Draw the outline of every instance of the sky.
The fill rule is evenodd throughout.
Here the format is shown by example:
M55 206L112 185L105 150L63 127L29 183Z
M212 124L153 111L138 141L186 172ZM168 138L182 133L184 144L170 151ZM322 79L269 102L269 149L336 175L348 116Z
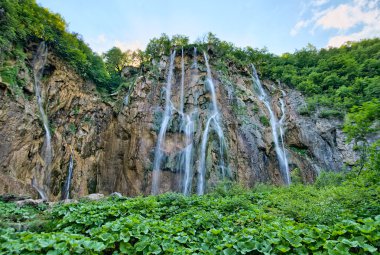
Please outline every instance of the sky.
M219 39L231 42L235 45L241 47L249 46L260 49L266 47L269 51L279 55L288 52L293 52L304 47L310 43L318 48L337 47L348 41L355 41L365 38L380 37L380 0L195 0L189 1L179 0L51 0L36 0L40 5L62 15L68 24L70 31L81 34L84 40L95 52L102 53L115 46L125 50L145 49L149 40L164 33L170 36L179 34L188 36L191 42L203 37L208 32L214 33Z

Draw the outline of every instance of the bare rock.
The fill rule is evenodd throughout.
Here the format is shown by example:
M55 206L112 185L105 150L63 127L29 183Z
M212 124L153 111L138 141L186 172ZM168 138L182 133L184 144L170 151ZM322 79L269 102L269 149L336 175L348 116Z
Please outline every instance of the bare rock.
M103 199L104 198L104 194L98 193L92 193L94 194L90 194L88 195L83 197L83 198L96 201L97 200Z
M39 199L27 199L25 200L17 201L16 204L18 207L29 206L37 207L38 206L45 203L46 201L47 200Z

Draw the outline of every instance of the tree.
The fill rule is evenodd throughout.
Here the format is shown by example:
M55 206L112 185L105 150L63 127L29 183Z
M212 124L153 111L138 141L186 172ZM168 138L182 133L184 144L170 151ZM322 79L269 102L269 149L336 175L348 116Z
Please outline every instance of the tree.
M367 158L368 154L368 148L370 144L369 140L369 136L380 130L379 122L380 116L380 101L377 99L373 99L372 101L366 102L361 105L363 106L356 106L352 107L350 113L347 114L344 124L343 131L347 134L347 138L348 142L353 140L356 148L360 152L359 167L359 174L363 168Z
M110 74L116 74L114 73L120 74L127 61L126 54L125 54L117 47L113 47L105 53L104 53L103 57L105 61L105 64L107 69Z
M169 36L164 33L158 38L155 38L151 39L146 48L146 54L150 59L154 59L158 58L163 55L169 55L172 44L170 39Z
M189 41L189 38L187 36L181 35L174 35L171 40L171 44L175 46L183 46L181 47L188 45Z

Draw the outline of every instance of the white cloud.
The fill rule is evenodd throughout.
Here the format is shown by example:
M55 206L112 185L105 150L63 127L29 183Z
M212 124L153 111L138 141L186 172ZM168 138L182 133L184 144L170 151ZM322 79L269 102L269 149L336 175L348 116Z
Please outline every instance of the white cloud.
M97 36L98 37L88 39L88 42L91 48L96 52L100 54L112 47L112 44L108 38L103 34L101 34Z
M290 34L294 36L302 29L309 27L309 33L313 34L318 28L325 30L335 30L337 34L328 39L327 47L338 47L347 41L357 41L366 38L380 37L380 0L352 0L349 2L335 6L321 7L327 3L327 0L313 0L309 6L310 10L309 17L306 19L304 18L297 22L290 32Z
M371 24L379 20L379 14L378 10L374 9L368 11L364 11L362 7L358 5L354 5L354 6L346 4L342 4L328 11L321 17L317 20L316 24L324 29L335 29L346 30L352 28L357 25L362 24Z
M312 5L315 6L321 6L329 2L329 0L314 0L313 2L312 0Z
M138 49L142 49L146 46L143 43L137 40L133 41L129 41L113 40L109 38L105 35L101 34L96 37L89 40L88 41L89 44L92 49L96 52L100 54L104 53L105 52L113 47L117 47L121 49L122 51L131 50L133 51Z
M106 40L106 36L103 34L99 35L97 38L97 42L100 43L104 43L108 40Z
M295 26L291 29L290 34L293 36L297 35L301 29L307 27L310 22L309 20L301 20L297 22Z
M379 20L376 26L376 24L372 25L368 25L364 27L361 31L345 35L340 35L334 36L330 38L327 44L328 47L338 47L348 41L358 41L362 39L369 38L380 37L380 27Z
M131 50L133 51L139 49L143 49L144 47L143 43L137 40L129 42L124 42L117 40L115 42L114 40L114 45L122 50L122 51Z

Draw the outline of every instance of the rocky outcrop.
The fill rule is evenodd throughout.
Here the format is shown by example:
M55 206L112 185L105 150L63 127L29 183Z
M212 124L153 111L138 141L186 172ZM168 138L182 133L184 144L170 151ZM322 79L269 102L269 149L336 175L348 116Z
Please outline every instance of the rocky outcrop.
M66 179L70 156L74 158L74 169L69 197L80 197L93 193L109 194L116 192L130 196L150 193L155 148L165 102L165 80L168 69L168 58L162 58L153 69L136 78L134 89L128 95L128 100L124 100L124 95L120 95L115 103L105 103L97 93L93 84L84 81L54 55L50 53L43 80L42 96L52 132L53 160L50 167L51 172L48 195L50 200L61 199L63 186ZM283 183L274 149L270 127L263 120L264 115L269 120L269 113L253 89L251 75L245 71L226 75L214 69L212 73L227 149L224 155L228 163L228 178L249 187L258 182ZM280 89L286 92L284 99L286 108L285 131L285 145L291 170L298 168L303 182L312 182L321 169L338 171L345 164L351 165L356 159L351 146L344 143L344 136L339 127L340 121L298 115L298 109L305 103L299 92L266 80L264 84L271 97L271 105L279 118L281 114L279 99L282 95ZM27 97L12 95L7 92L7 86L0 86L0 166L0 193L29 194L37 198L37 193L30 184L44 165L41 155L44 139L44 130L40 120L32 86L28 83L25 89ZM184 109L196 119L194 138L193 169L193 191L196 185L200 143L209 112L211 99L206 82L206 69L203 58L199 56L195 68L192 53L188 51L185 55L185 89ZM179 112L174 112L169 124L163 147L164 152L160 191L180 191L182 172L177 163L180 152L188 145L181 129ZM220 181L218 144L215 132L210 132L206 161L208 189ZM171 100L174 107L178 107L180 101L181 57L176 55ZM128 76L136 75L136 70L130 68L123 73Z
M92 184L96 179L99 159L105 152L103 147L105 135L108 131L108 125L113 117L111 107L103 103L100 97L96 95L94 85L85 82L55 56L50 54L43 79L42 97L44 101L44 107L48 115L49 125L52 132L53 160L50 167L49 198L53 200L59 199L62 188L68 168L69 157L73 153L75 164L75 170L73 178L73 194L78 195L89 194L88 189L96 191L96 183ZM41 176L38 172L43 170L44 163L41 154L44 141L44 131L33 91L33 85L27 84L29 93L25 96L19 95L9 95L3 90L0 94L2 103L0 107L0 137L3 141L0 146L0 193L32 194L36 198L37 194L31 186L31 179Z

